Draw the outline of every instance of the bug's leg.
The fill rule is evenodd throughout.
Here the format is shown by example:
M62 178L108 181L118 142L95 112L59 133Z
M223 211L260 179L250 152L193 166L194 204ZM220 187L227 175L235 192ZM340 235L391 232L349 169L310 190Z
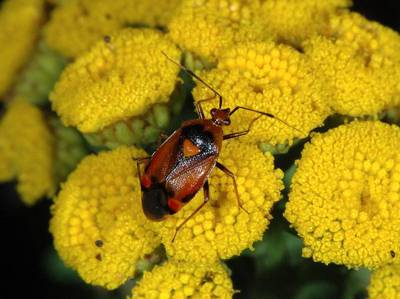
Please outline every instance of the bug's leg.
M308 134L291 125L285 121L276 116L273 115L273 114L257 110L254 109L241 106L236 106L229 114L230 116L238 110L241 109L249 111L263 115L268 117L273 118L281 122L287 126L307 136ZM245 134L247 134L246 132Z
M176 229L173 237L172 241L173 243L178 232L187 222L190 219L199 211L200 211L203 206L209 201L209 188L208 179L203 186L204 196L204 200L202 204L198 207L197 207L195 211L180 224Z
M236 138L245 135L249 133L254 122L259 119L263 115L259 115L259 116L253 119L250 123L247 130L236 132L224 135L223 138L223 140L234 138Z
M232 178L237 199L237 202L240 208L248 214L250 213L244 208L240 199L235 175L227 168L222 164L218 162L216 163L216 167Z
M151 157L144 157L140 158L133 158L134 161L136 161L137 169L137 171L139 179L139 181L141 177L142 177L140 168L140 164L142 164L149 160L150 160Z
M213 96L206 99L204 99L197 101L195 105L196 109L196 110L198 114L201 119L205 119L205 117L203 109L201 104L204 102L208 101L213 100L216 98L216 94L213 95Z
M169 57L164 51L161 51L164 56L172 62L177 65L184 71L194 78L196 79L204 85L209 89L214 92L215 96L218 96L219 100L219 109L223 108L222 107L222 96L209 84L202 79L192 71L184 66L178 62Z

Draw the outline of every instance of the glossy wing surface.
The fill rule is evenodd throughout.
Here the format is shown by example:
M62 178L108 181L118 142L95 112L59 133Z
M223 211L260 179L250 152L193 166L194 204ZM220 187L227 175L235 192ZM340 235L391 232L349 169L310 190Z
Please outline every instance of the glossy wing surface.
M176 163L178 154L180 152L179 143L179 138L181 134L181 129L177 129L167 140L164 141L152 156L150 162L146 168L145 173L149 178L158 182L163 182L172 169Z
M216 162L216 155L205 157L200 154L199 155L182 160L172 172L168 175L166 183L166 190L171 193L172 198L185 202L189 200L202 188L210 173L215 166Z

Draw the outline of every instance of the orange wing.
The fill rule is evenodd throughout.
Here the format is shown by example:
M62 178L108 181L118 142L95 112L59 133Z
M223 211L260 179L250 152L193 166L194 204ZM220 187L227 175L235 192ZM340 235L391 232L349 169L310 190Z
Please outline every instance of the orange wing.
M170 192L175 200L183 201L184 203L188 201L196 194L198 190L202 188L210 173L215 166L217 155L212 155L208 157L201 157L201 153L199 157L195 156L185 159L187 161L182 161L178 165L168 176L166 182L166 190Z
M150 162L146 168L145 174L150 178L155 178L159 182L163 182L166 178L169 173L176 163L178 154L180 150L179 145L179 138L181 134L181 129L177 129L167 140L165 140L153 155Z

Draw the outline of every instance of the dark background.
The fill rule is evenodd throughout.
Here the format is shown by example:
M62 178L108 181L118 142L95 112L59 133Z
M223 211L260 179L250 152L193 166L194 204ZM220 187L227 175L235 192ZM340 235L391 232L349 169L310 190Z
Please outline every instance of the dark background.
M31 208L25 207L20 201L15 191L15 184L0 184L0 265L1 277L0 298L18 298L26 297L33 298L37 296L41 298L102 298L111 296L98 289L85 285L71 272L63 270L59 274L55 275L53 270L57 267L62 267L52 249L52 239L48 229L50 200L45 200ZM371 19L376 20L399 31L400 27L400 9L396 5L398 1L360 0L355 0L354 10L359 12ZM236 289L242 289L241 294L237 296L244 299L252 284L251 275L254 265L249 258L242 257L230 261L229 265L233 272L232 276ZM295 279L298 275L295 269L288 269L285 275L287 280ZM285 281L281 281L282 289L287 285Z

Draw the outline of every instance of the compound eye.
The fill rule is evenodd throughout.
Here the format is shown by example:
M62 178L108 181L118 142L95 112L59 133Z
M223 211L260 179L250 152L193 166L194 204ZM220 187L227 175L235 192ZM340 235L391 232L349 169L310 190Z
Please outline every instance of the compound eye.
M217 109L216 108L212 108L211 111L211 115L214 116L215 116L216 112L217 114Z

